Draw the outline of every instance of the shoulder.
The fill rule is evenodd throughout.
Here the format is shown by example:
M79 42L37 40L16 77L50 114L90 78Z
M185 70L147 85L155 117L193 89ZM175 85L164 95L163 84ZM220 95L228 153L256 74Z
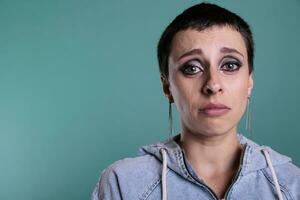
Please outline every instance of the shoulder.
M261 146L243 136L240 136L242 142L247 143L250 147L251 153L248 155L252 155L248 158L247 167L248 171L262 171L264 175L274 186L275 184L269 167L267 163L266 151L269 156L273 166L281 188L287 195L292 197L292 199L300 199L300 170L297 166L293 164L291 158L276 151L270 147L266 146Z
M98 196L103 196L111 194L111 195L119 195L121 200L126 194L127 199L136 199L149 189L149 187L156 187L159 183L160 179L160 175L161 165L159 160L154 157L150 155L145 155L132 158L126 158L115 162L102 171L99 181L96 187L93 195ZM117 199L116 197L112 199Z
M300 169L295 165L291 162L289 162L284 164L276 166L275 165L275 169L281 186L282 185L295 199L300 199Z
M110 165L103 171L103 175L108 176L112 174L114 174L120 177L124 174L128 175L128 173L131 174L145 173L145 170L153 171L160 166L160 161L154 157L150 155L142 155L144 156L140 156L131 158L127 158L119 160Z
M278 181L282 191L287 195L291 197L291 199L300 199L300 170L297 166L293 164L291 160L288 162L276 165L274 167L275 172L278 179ZM268 168L263 171L267 172L263 174L269 179L270 183L271 181L274 185L274 179L273 181L272 175L269 169Z

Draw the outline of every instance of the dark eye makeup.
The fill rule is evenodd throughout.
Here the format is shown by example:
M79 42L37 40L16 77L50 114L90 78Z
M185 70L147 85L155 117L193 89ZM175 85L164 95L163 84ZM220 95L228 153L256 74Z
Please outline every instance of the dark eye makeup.
M186 75L194 75L198 73L202 73L203 71L203 69L200 62L197 60L192 60L182 65L182 67L180 69L181 72Z
M242 67L242 63L237 59L231 56L227 56L223 58L221 62L220 67L219 69L223 72L229 74L233 73L237 71ZM185 75L190 76L200 73L202 73L204 72L204 68L201 63L202 62L197 59L192 60L186 62L180 67L180 71Z
M228 57L226 58L225 58L223 63L222 63L220 68L222 71L231 73L239 70L242 65L240 61L234 58Z

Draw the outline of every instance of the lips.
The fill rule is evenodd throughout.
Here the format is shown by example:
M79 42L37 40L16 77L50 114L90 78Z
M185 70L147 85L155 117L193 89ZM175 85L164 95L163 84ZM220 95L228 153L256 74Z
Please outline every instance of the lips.
M223 115L227 113L230 109L230 108L223 104L220 104L211 103L207 104L201 108L199 109L200 113L204 114L211 117L215 117Z

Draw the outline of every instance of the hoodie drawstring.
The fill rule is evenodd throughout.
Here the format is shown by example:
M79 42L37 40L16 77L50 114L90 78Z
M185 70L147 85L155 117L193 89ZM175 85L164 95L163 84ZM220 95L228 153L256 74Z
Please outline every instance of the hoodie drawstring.
M262 151L266 159L268 165L271 171L272 176L274 183L275 181L275 186L276 190L279 200L283 200L283 198L280 188L276 174L274 169L273 166L269 153L267 149L262 149Z
M166 151L163 147L162 149L161 147L160 152L161 153L163 162L162 163L162 172L161 176L162 182L161 188L162 186L162 200L167 200L167 186L166 181L167 165L167 156Z
M167 154L165 149L161 147L160 152L162 156L162 172L161 176L162 182L161 186L162 188L162 200L167 200L167 185L166 181L167 165ZM283 196L282 195L277 177L271 160L269 153L267 149L262 149L262 151L265 157L269 168L270 168L273 180L275 182L275 186L278 197L279 200L283 200Z

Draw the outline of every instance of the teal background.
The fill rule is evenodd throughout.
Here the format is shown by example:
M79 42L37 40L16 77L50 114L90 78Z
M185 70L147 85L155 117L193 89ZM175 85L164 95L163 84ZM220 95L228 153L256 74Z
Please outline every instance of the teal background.
M72 0L38 0L16 1L0 0L0 163L0 200L22 199L26 200L81 199L89 199L101 171L113 161L130 156L134 156L139 146L165 139L168 135L167 114L168 105L161 88L156 57L156 45L162 31L171 20L183 10L200 1L144 1L136 0L128 1ZM254 79L255 83L252 99L253 127L252 139L259 143L269 145L276 150L293 158L295 164L300 165L300 151L299 147L300 131L299 125L300 99L300 65L299 47L300 23L300 0L241 1L227 0L225 1L212 1L241 15L252 27L256 44L255 71ZM244 129L245 123L243 118L238 129L248 136ZM175 113L175 130L179 133L178 114Z

